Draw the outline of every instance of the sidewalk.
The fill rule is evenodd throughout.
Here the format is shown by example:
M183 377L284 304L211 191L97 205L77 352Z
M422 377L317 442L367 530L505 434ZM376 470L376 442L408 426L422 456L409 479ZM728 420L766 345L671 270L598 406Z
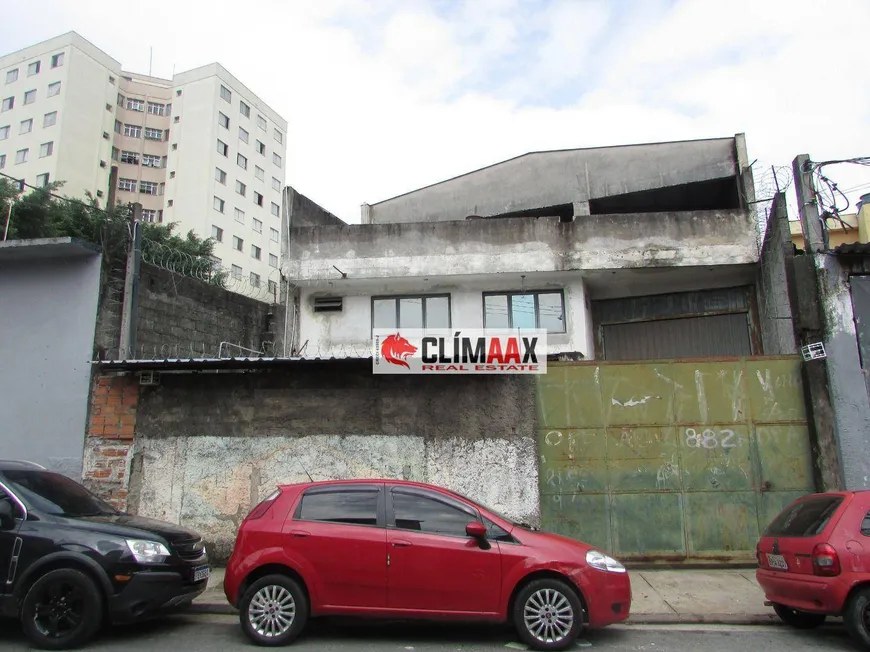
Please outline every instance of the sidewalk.
M755 579L754 570L631 570L633 600L628 624L695 624L700 623L748 625L781 623L771 608L764 605L764 594ZM224 568L213 568L207 589L193 604L190 612L226 614L238 613L226 601L222 588Z

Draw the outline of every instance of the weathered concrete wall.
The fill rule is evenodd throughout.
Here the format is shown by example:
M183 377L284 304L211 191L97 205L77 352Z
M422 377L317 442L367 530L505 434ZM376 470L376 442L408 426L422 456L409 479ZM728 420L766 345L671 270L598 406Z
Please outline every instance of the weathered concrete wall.
M463 220L470 215L497 215L505 212L573 203L587 202L592 199L738 175L735 137L704 140L539 152L530 153L368 206L372 224Z
M770 215L758 265L756 280L759 320L763 350L766 355L789 355L797 353L796 337L789 291L788 275L793 266L794 257L784 193L780 193L775 198L770 209Z
M409 478L448 486L514 517L538 522L538 484L535 427L534 379L516 376L466 377L372 376L370 361L336 361L319 363L296 363L281 370L253 374L163 375L159 387L141 389L137 413L136 442L128 508L137 513L183 523L204 533L215 560L225 559L230 552L239 522L276 484L306 480L306 469L316 480L355 477Z
M344 221L337 217L291 187L286 186L283 193L283 210L286 217L286 222L295 227L329 225L346 225Z

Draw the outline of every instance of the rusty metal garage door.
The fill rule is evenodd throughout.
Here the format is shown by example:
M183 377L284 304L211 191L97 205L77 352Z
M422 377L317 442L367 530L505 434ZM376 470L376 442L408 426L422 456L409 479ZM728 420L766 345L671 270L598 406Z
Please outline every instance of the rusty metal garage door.
M625 560L746 560L753 557L760 530L793 498L814 490L811 456L800 376L800 358L788 356L696 361L569 363L552 363L547 374L538 380L538 413L542 525L547 529L589 542Z

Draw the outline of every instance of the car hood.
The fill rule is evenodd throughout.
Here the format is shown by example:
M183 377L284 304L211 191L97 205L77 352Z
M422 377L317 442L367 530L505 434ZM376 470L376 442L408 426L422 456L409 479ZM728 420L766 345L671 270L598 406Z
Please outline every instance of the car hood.
M122 513L113 515L70 517L65 518L66 522L83 526L90 530L99 530L111 535L129 538L145 538L149 535L156 535L171 543L199 539L200 535L194 531L166 522L139 516Z
M510 532L524 542L533 543L537 547L545 548L551 554L566 559L575 559L579 557L585 559L586 552L595 547L584 542L554 533L538 530L531 530L518 526Z

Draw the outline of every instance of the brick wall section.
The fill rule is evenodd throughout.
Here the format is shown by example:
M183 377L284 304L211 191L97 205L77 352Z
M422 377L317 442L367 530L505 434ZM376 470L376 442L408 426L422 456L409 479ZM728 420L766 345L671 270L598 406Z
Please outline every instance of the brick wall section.
M130 467L136 423L139 397L138 378L133 375L95 376L92 388L88 430L84 451L83 480L87 487L120 509L126 509Z

